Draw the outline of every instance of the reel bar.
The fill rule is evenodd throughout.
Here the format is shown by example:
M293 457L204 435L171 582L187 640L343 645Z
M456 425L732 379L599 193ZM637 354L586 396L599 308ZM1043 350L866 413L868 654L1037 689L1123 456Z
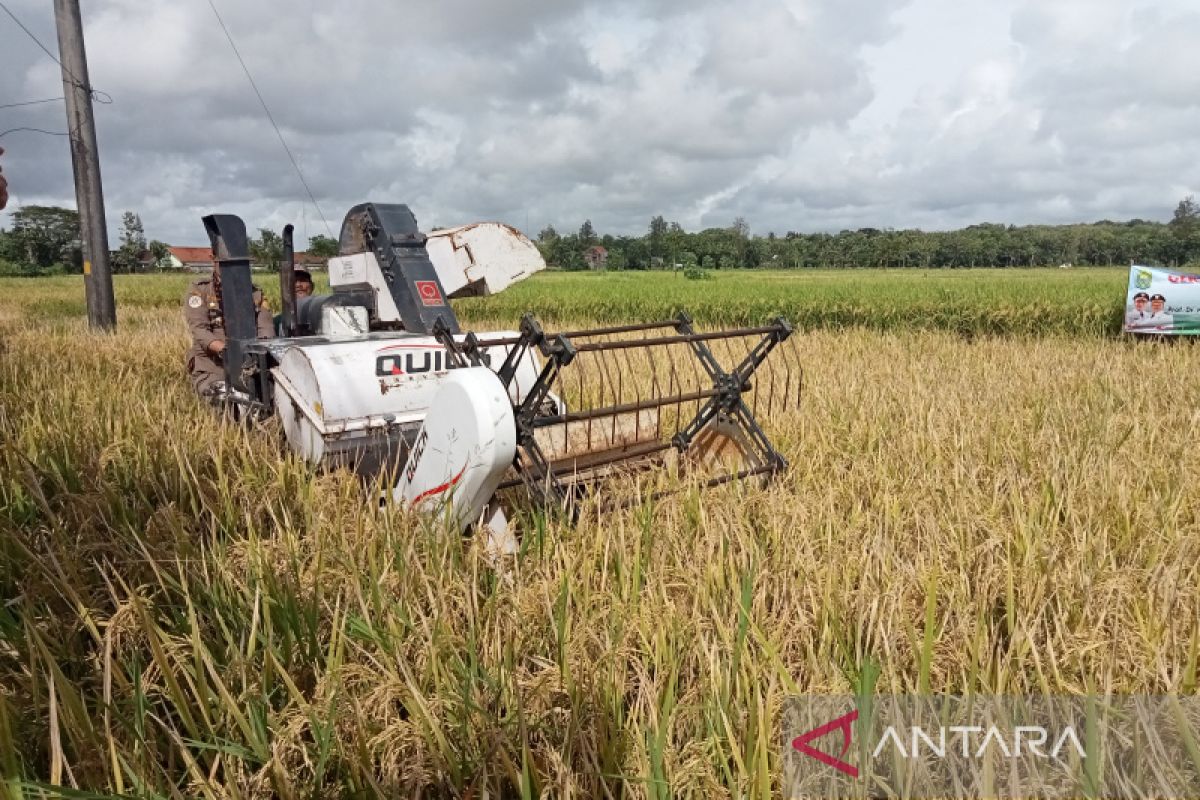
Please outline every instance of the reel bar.
M673 328L678 323L674 320L666 320L656 322L632 324L623 326L595 328L566 332L562 334L572 339L589 338L604 335L620 334L668 328Z
M533 424L535 428L547 427L553 425L597 419L695 401L716 396L720 390L716 389L709 389L681 395L667 396L651 400L645 400L599 408L587 411L570 412L553 416L541 416L534 419Z
M586 343L575 346L578 352L596 352L643 347L662 346L683 343L694 343L756 335L777 334L781 333L781 328L774 326L769 326L735 329L715 332L687 333L674 336L653 337Z
M678 320L666 320L657 322L632 324L623 326L594 328L571 331L565 331L559 334L569 339L591 338L605 335L622 334L660 329L673 328L678 324ZM509 346L521 342L521 337L507 337L509 338L489 339L483 342L488 345Z
M562 477L569 478L574 474L591 471L597 468L623 462L635 462L671 449L675 446L669 442L658 442L607 453L602 453L590 458L581 456L570 460L574 469L562 472ZM521 485L525 482L523 478L512 478L504 481L497 487L497 491L514 488Z

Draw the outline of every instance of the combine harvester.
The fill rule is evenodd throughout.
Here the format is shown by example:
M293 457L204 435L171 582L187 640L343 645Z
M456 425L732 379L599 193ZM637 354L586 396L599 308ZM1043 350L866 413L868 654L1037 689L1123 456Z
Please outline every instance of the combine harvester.
M423 235L407 206L366 203L349 210L341 228L339 256L329 260L330 293L296 300L293 292L291 225L285 229L285 264L281 274L284 338L257 340L245 224L235 215L213 215L203 218L220 272L226 333L227 402L241 415L278 417L290 448L312 463L350 467L366 477L388 476L391 500L422 512L447 517L461 532L480 524L505 549L512 543L503 499L508 491L524 491L537 502L574 510L588 486L665 464L709 486L759 476L766 481L788 466L758 425L756 415L786 411L799 403L802 376L794 355L779 347L793 331L783 318L764 326L713 332L696 332L685 313L666 321L549 334L527 313L516 331L463 333L447 299L495 293L545 267L535 245L514 229L491 222ZM758 368L778 348L783 366Z

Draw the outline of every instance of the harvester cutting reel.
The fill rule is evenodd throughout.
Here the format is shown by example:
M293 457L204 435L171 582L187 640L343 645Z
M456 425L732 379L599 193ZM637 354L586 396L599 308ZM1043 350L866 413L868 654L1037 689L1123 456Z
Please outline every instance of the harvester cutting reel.
M758 393L751 379L773 350L790 336L793 328L781 317L767 326L698 333L686 313L667 321L548 334L530 313L522 319L518 336L483 342L472 333L459 338L437 325L434 331L455 369L484 368L494 373L506 395L513 398L514 453L510 473L494 487L496 492L524 487L530 495L550 506L576 510L585 489L602 483L613 490L616 476L627 477L654 467L675 465L689 472L703 471L706 487L761 476L765 482L788 467L760 427L746 395L767 414L790 406L789 397L799 401L800 369L792 360L770 374ZM721 342L727 355L748 338L755 344L727 371L710 346ZM532 358L542 364L533 385L519 388L515 380L518 366ZM635 494L604 503L610 508L643 501L647 497ZM501 346L507 354L502 364L491 363L488 351ZM405 495L403 480L396 493Z

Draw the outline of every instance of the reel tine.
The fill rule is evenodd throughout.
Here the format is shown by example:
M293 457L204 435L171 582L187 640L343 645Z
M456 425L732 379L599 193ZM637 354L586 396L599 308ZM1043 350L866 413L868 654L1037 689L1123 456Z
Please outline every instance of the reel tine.
M795 407L799 408L802 401L804 370L799 351L799 346L795 339L790 339L786 344L785 350L787 357L785 362L788 366L789 374L789 394L788 399L790 403L791 380L794 372L795 390Z
M625 396L624 385L626 370L620 368L619 363L617 365L617 403L623 403ZM618 417L614 415L611 420L611 437L614 442L617 437ZM628 358L629 351L623 351L613 362L619 362L621 354ZM635 413L635 420L640 415Z
M759 372L754 382L752 412L755 417L759 417L760 408L765 405L767 418L771 416L775 391L776 372L768 366L766 373ZM765 391L766 398L762 397Z
M604 405L604 398L608 392L607 379L607 374L601 369L594 366L595 355L588 361L583 363L588 365L593 382L587 385L585 403L590 403L592 407L600 407ZM601 435L601 420L588 419L586 440L589 448L593 448Z
M587 394L588 388L584 381L587 376L583 371L576 373L580 379L580 406L587 402ZM584 427L584 437L587 441L589 447L592 446L592 430L593 420L589 420L583 423Z
M605 397L601 397L599 405L620 405L622 401L623 380L619 370L617 370L617 380L613 382L610 370L610 365L615 359L610 352L601 351L597 353L601 367L604 371L606 383L611 393L607 402ZM608 432L611 441L615 440L616 432L617 418L615 414L608 422ZM604 336L605 343L615 341L612 334Z
M693 385L698 386L706 382L708 375L707 371L702 363L697 358L691 358L690 362L693 368ZM703 401L698 399L695 403L693 414L698 414L702 407Z
M661 392L661 388L659 384L658 367L654 355L654 348L646 348L645 353L649 365L650 383L650 397L654 399L658 399L664 396ZM661 438L662 434L662 415L661 413L656 416L655 422L656 436ZM644 333L642 338L646 338Z
M767 368L770 379L770 394L767 400L767 408L766 415L768 419L774 415L777 404L783 410L790 394L791 378L791 368L789 352L790 344L785 341L775 348L780 354L775 357L775 362L763 365Z
M667 348L666 356L669 366L669 375L668 394L671 396L679 396L679 377L676 362L671 348ZM672 435L679 433L679 415L676 407L674 415L674 426L672 431Z
M638 351L626 349L623 353L626 368L621 372L630 377L634 403L640 406L643 400L640 382L635 377L644 373L639 369L633 360ZM634 440L641 440L643 415L639 412L634 414Z

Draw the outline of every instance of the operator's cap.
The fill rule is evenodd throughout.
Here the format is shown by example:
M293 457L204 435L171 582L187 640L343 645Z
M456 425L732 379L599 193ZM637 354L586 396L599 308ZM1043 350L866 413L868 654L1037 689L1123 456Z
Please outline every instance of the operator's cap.
M1142 299L1146 300L1150 299L1149 295L1145 292L1137 292L1133 297L1134 300Z
M1156 300L1165 302L1165 297L1161 294L1156 294L1151 297L1151 301L1156 301Z
M293 281L305 281L311 284L313 280L310 272L302 269L295 269L293 275Z

